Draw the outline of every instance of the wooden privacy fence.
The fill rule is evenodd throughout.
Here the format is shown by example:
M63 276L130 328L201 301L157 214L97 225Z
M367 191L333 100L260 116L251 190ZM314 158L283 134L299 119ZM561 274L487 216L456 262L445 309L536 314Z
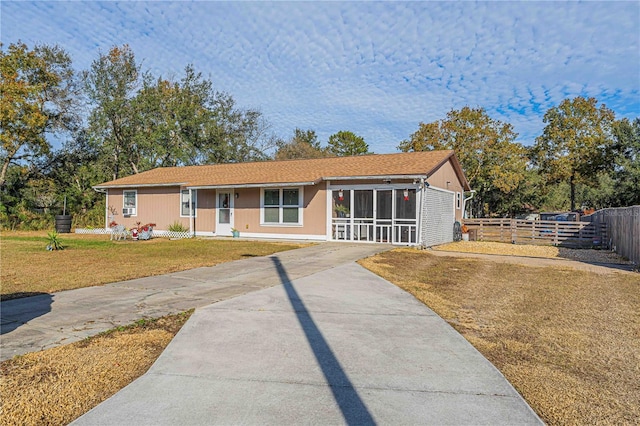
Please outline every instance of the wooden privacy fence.
M611 246L617 253L629 259L637 265L640 265L640 205L635 206L618 208L610 208L599 210L591 215L583 217L583 220L591 221L596 224L606 224L609 231Z
M550 245L579 248L607 247L608 240L606 223L579 222L549 221L508 219L464 219L463 223L469 228L471 235L475 234L475 239L481 241L493 241L520 244L529 244Z

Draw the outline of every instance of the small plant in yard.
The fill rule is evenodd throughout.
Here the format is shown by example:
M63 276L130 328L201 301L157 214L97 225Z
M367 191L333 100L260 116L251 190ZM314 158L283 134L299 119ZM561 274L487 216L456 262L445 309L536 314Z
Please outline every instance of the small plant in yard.
M172 232L188 232L188 229L182 225L182 224L177 221L170 225L169 224L168 230Z
M49 251L57 250L61 250L65 247L63 247L58 234L56 231L53 231L48 233L48 238L49 244L45 247Z

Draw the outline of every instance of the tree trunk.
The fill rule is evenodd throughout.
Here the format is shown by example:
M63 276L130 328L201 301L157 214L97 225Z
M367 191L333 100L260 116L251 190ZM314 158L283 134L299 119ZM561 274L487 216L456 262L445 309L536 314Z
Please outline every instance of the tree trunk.
M4 188L6 180L6 175L10 162L10 158L6 158L3 163L1 172L0 173L0 191Z
M574 182L575 176L575 172L572 172L571 176L570 177L570 210L573 211L575 210L575 180Z

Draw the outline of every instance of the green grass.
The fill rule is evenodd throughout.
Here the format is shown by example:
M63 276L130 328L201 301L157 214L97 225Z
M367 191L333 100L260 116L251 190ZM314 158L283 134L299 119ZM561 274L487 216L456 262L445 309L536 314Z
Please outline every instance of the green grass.
M146 241L110 241L108 235L94 235L60 234L60 240L65 249L61 251L46 251L48 240L45 231L22 233L3 233L0 237L0 247L2 266L0 277L2 285L0 295L3 300L41 293L48 293L173 272L204 266L210 266L247 257L263 256L304 246L300 244L229 240L195 239L171 240L163 238L156 238Z

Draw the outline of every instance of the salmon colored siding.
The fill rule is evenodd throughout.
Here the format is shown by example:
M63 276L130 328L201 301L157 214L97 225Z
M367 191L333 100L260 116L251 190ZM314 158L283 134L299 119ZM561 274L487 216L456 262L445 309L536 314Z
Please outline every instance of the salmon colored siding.
M112 207L116 209L117 215L113 218L117 223L125 225L128 228L134 227L138 221L142 224L151 223L155 223L157 229L167 230L170 225L177 221L188 227L189 223L187 218L180 218L180 187L160 187L158 188L137 188L137 197L136 216L126 217L122 215L123 203L123 191L129 190L115 189L108 189L108 208ZM111 212L107 212L109 217Z
M194 227L197 232L215 232L216 214L216 191L212 189L199 189L196 196L197 200L196 216L194 222ZM185 218L187 228L189 225L189 217Z
M448 190L456 193L460 193L460 209L455 209L456 220L461 220L463 215L462 208L462 201L464 197L463 185L455 171L455 170L450 160L444 164L427 179L427 182L433 187ZM455 202L455 195L454 200Z
M326 185L324 182L318 185L303 187L303 202L302 217L303 225L282 226L260 225L260 199L261 189L257 188L231 190L231 192L238 195L234 200L234 227L243 232L253 233L322 235L326 235ZM138 221L142 224L155 223L158 230L168 230L169 226L175 222L181 223L185 228L189 228L189 217L181 217L180 193L181 189L177 187L165 187L161 188L137 188L137 199L136 216L126 217L122 215L123 201L123 189L108 189L108 206L115 208L117 215L113 218L118 224L122 224L129 228L134 227ZM214 233L216 229L216 201L217 191L213 189L198 189L197 194L197 204L196 215L193 225L197 233Z
M234 199L234 227L241 232L254 233L309 235L326 235L326 184L322 183L318 185L303 187L303 198L302 219L303 225L280 226L276 225L260 225L260 203L261 189L257 188L243 189L235 189L238 197Z

